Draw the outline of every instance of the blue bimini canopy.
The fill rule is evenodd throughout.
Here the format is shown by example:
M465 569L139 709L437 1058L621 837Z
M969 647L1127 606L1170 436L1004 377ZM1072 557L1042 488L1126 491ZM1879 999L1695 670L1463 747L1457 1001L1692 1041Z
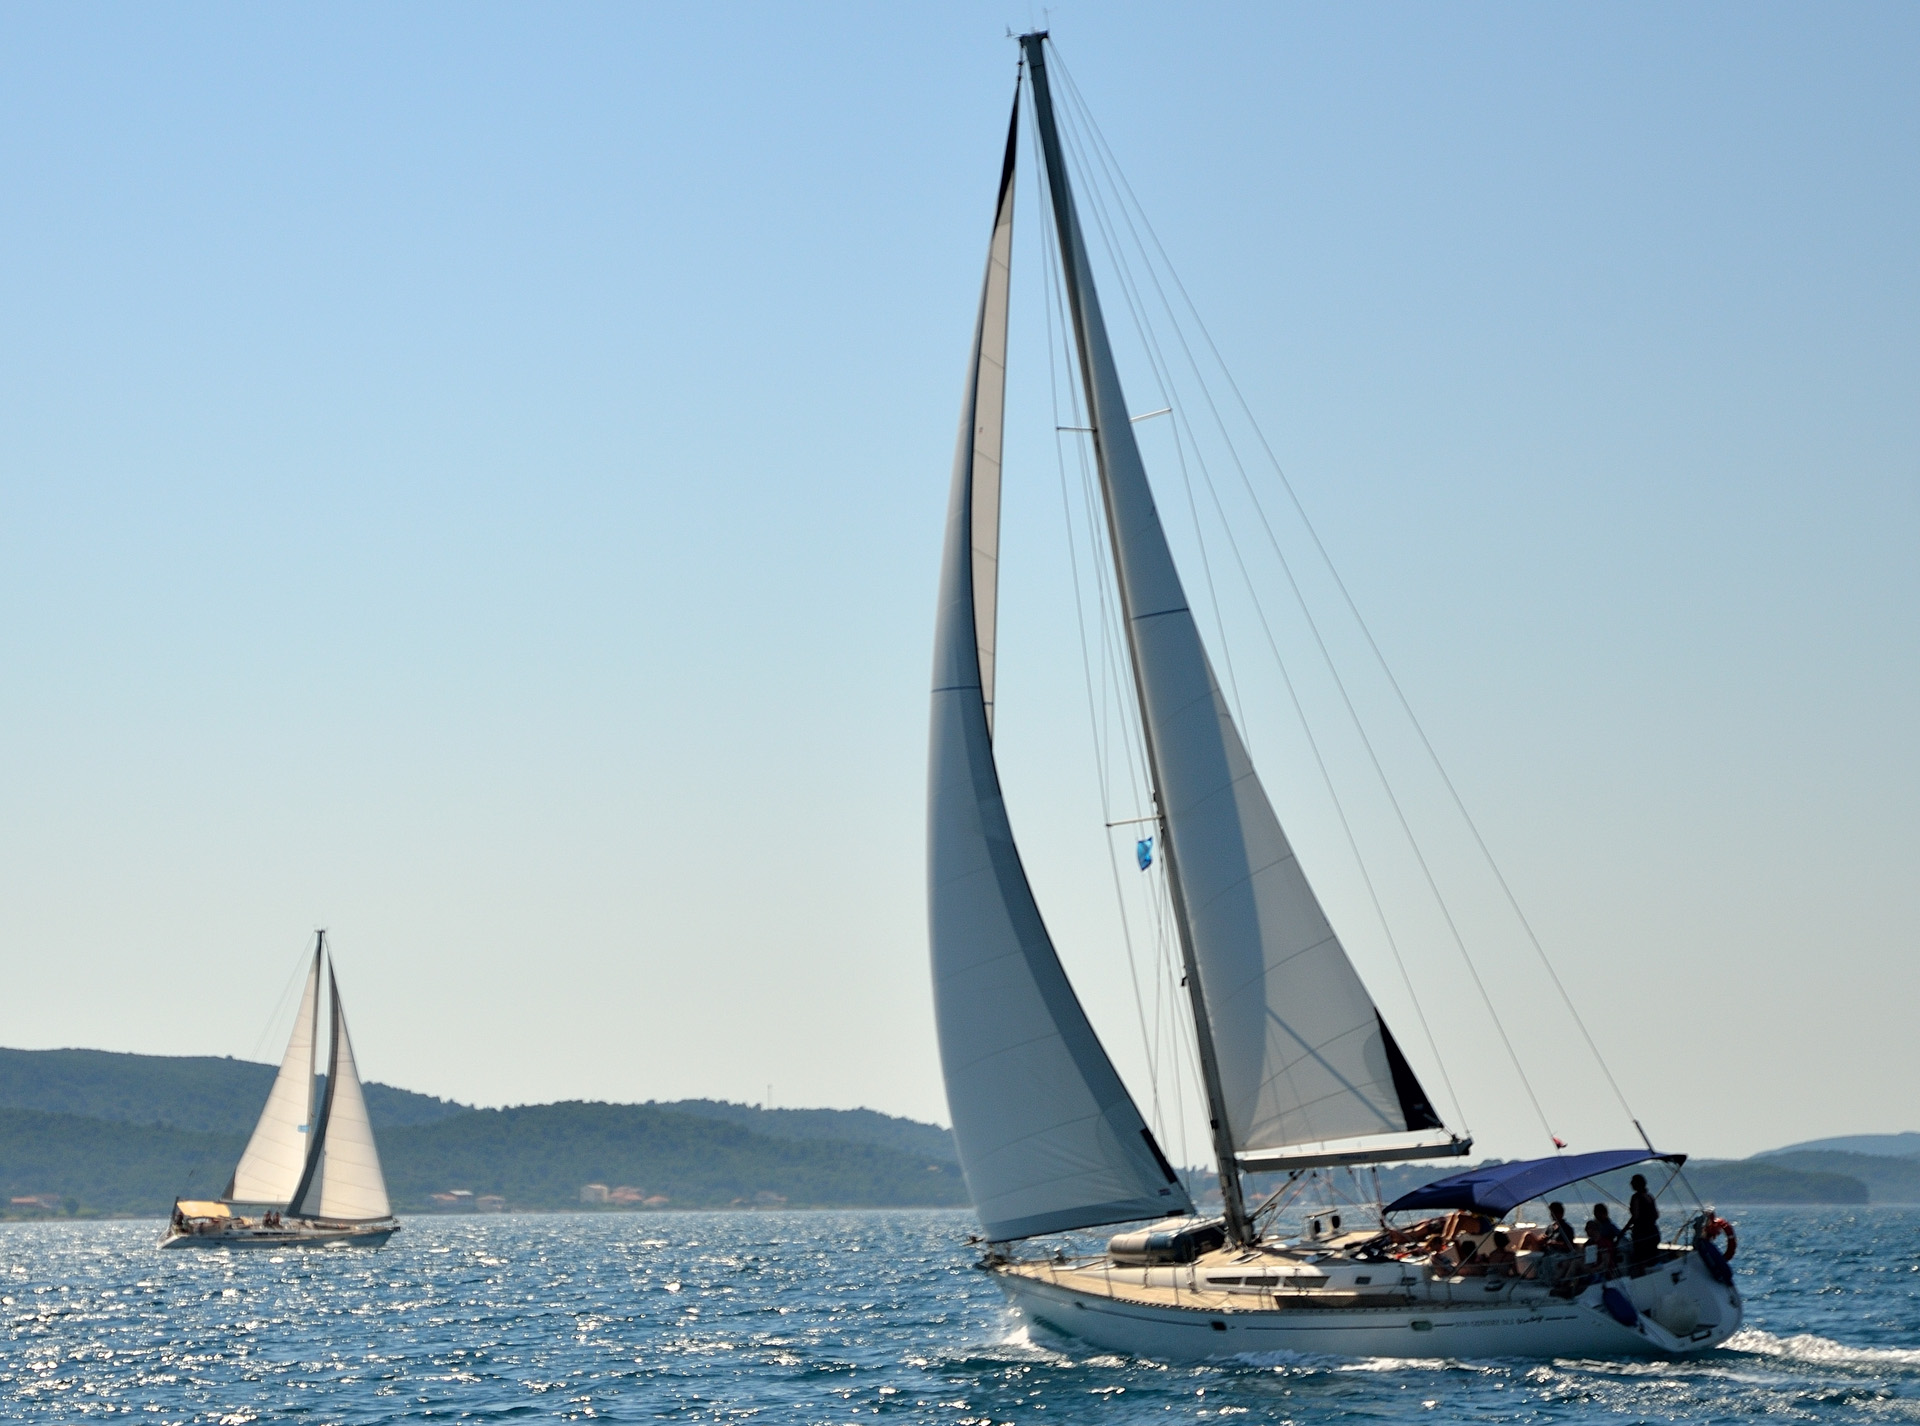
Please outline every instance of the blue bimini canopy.
M1469 1210L1501 1217L1523 1202L1541 1197L1565 1185L1639 1163L1657 1160L1677 1165L1685 1163L1685 1154L1656 1154L1643 1149L1620 1149L1488 1165L1444 1178L1406 1193L1387 1206L1386 1212L1425 1210Z

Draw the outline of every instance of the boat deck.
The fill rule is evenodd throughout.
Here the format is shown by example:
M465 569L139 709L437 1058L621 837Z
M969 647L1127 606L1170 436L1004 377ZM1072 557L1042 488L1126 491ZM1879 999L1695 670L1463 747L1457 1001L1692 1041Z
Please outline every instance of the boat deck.
M1072 1292L1142 1305L1219 1313L1317 1312L1417 1307L1425 1311L1539 1305L1554 1296L1553 1283L1521 1274L1434 1276L1424 1263L1394 1259L1367 1261L1324 1252L1306 1252L1266 1246L1247 1251L1222 1251L1205 1255L1190 1264L1141 1266L1118 1263L1107 1257L1018 1260L992 1264L992 1270ZM1672 1246L1627 1276L1641 1276L1672 1268L1683 1251Z

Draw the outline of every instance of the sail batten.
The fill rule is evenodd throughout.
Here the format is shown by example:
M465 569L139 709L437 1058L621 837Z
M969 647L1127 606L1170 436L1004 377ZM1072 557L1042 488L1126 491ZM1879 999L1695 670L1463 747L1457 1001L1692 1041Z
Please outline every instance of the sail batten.
M1165 535L1133 432L1054 124L1041 35L1022 40L1033 84L1073 328L1147 747L1163 829L1164 865L1190 976L1197 1035L1230 1226L1237 1215L1237 1153L1437 1127L1439 1123L1319 904L1250 761L1208 657Z
M1018 106L1016 102L999 189L956 453L936 629L930 735L928 860L929 932L937 1029L956 1146L971 1198L989 1239L1004 1240L1191 1210L1191 1205L1093 1030L1061 966L1025 875L1002 796L991 743L1002 428Z

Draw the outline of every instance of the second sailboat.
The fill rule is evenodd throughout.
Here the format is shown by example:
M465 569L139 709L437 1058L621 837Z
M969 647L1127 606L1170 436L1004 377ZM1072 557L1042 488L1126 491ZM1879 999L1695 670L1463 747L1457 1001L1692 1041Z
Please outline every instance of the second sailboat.
M222 1196L215 1200L177 1200L161 1248L209 1247L382 1246L401 1226L392 1212L334 972L322 930L317 936L292 1034L264 1109ZM325 1022L326 1074L321 1078L323 970L328 1011Z

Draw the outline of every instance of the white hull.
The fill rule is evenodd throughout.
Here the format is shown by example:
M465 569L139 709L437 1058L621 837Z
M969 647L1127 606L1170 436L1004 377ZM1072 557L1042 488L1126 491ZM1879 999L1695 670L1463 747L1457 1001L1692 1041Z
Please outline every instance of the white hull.
M184 1232L171 1229L158 1245L163 1250L198 1248L250 1248L381 1247L401 1228L399 1222L388 1220L364 1225L289 1224L276 1228L253 1226L221 1227L202 1232Z
M1394 1304L1326 1306L1260 1294L1257 1305L1238 1303L1256 1295L1203 1291L1141 1293L1120 1287L1109 1297L1102 1264L1075 1267L1015 1263L990 1269L1013 1306L1033 1325L1102 1349L1155 1359L1190 1361L1280 1353L1400 1358L1588 1357L1669 1355L1711 1350L1739 1328L1743 1312L1737 1290L1714 1282L1697 1254L1688 1253L1637 1278L1613 1279L1640 1315L1635 1326L1624 1326L1607 1311L1598 1283L1569 1300L1520 1279L1489 1284L1483 1279L1418 1284ZM1696 1322L1684 1336L1667 1330L1654 1315L1676 1324Z

